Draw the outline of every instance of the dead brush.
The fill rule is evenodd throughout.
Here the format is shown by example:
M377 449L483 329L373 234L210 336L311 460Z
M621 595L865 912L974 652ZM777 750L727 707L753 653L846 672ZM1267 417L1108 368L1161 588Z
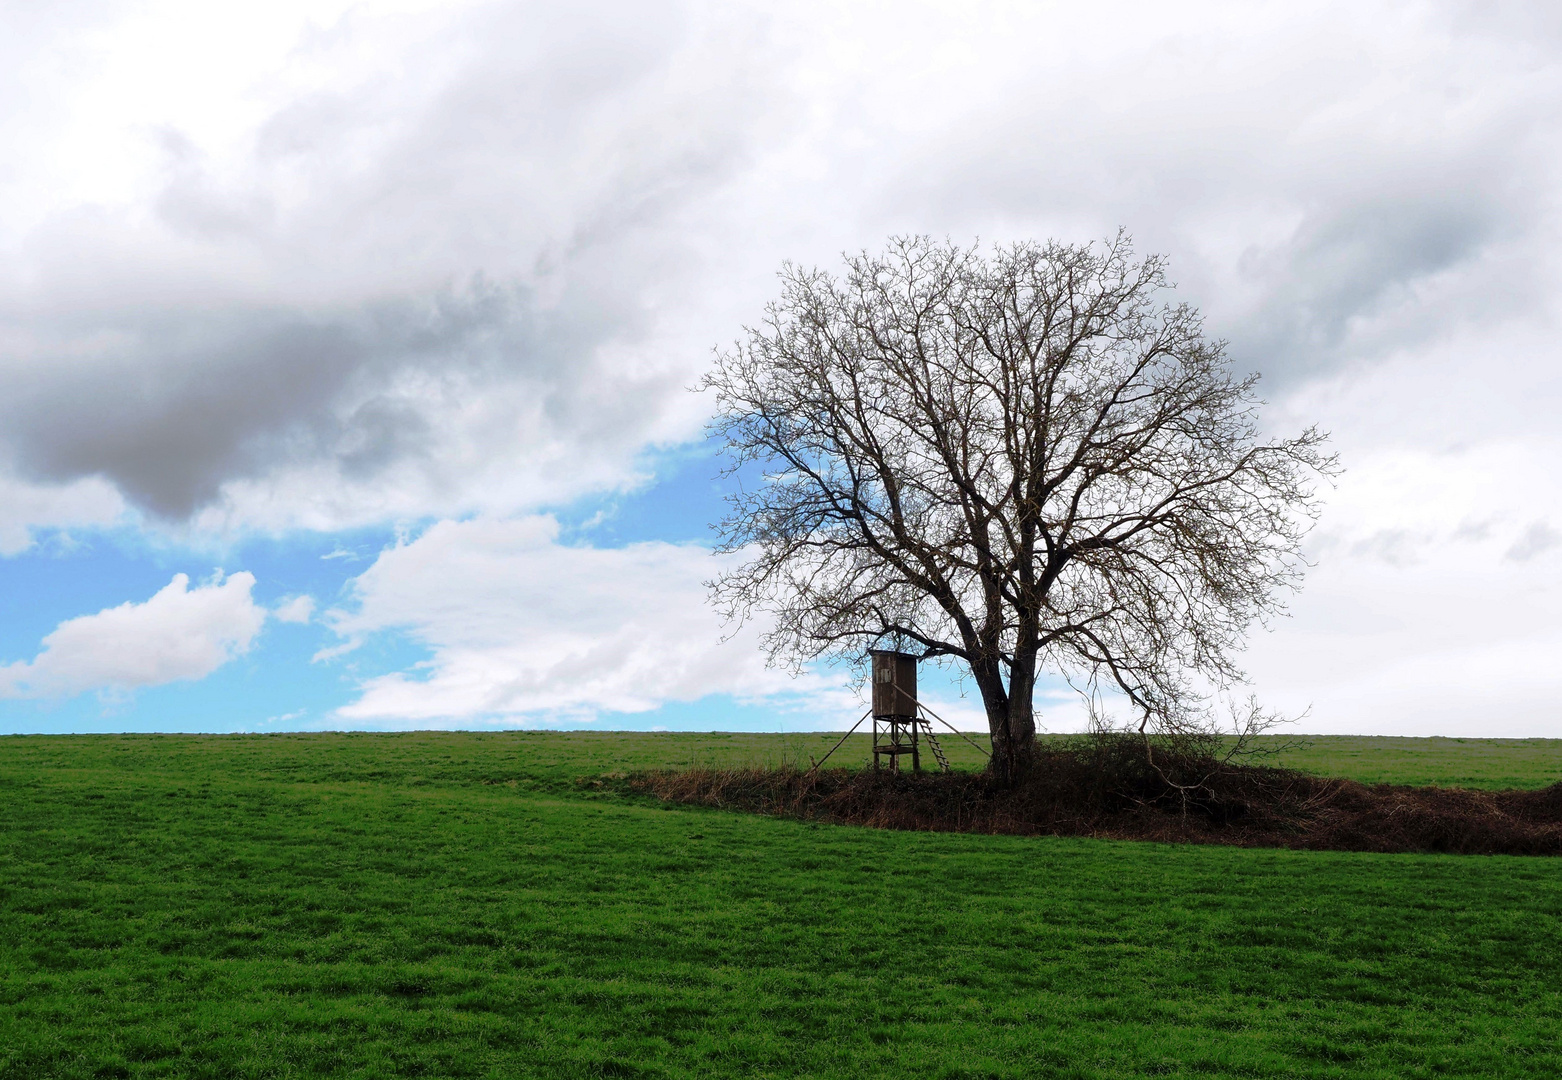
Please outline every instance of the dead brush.
M1476 791L1454 788L1367 785L1271 767L1162 756L1153 768L1116 747L1072 745L1034 754L1017 783L1003 787L987 773L915 773L844 769L712 768L634 773L621 783L625 788L672 802L840 824L893 829L1028 835L1073 835L1146 840L1382 852L1562 855L1562 783L1536 791Z

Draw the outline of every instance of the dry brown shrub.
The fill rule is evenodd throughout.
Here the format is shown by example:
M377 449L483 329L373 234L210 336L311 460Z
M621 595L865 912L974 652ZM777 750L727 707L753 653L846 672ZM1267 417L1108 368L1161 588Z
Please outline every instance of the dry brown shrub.
M644 772L623 781L627 788L669 801L826 822L883 828L1030 835L1058 835L1357 851L1562 855L1562 783L1536 791L1478 791L1453 788L1367 785L1266 766L1215 764L1207 761L1160 761L1161 771L1140 768L1125 754L1112 769L1079 747L1036 755L1018 785L1000 787L986 774L744 768ZM1161 775L1169 766L1174 784Z

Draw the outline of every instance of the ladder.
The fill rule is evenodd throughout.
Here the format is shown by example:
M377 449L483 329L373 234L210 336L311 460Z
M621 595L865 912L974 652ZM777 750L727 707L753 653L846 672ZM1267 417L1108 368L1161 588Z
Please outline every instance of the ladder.
M946 773L950 772L950 765L934 733L930 724L926 728L926 738L942 771Z

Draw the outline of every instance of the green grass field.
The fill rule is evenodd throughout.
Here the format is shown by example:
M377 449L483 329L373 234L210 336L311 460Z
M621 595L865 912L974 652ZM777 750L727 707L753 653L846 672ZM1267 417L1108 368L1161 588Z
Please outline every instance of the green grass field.
M641 767L807 760L828 745L827 736L455 734L201 737L36 737L0 739L0 1077L1186 1076L1562 1076L1562 860L1508 857L1396 856L870 831L659 805L578 786L574 778ZM1370 780L1537 787L1558 779L1562 742L1316 739L1285 763Z

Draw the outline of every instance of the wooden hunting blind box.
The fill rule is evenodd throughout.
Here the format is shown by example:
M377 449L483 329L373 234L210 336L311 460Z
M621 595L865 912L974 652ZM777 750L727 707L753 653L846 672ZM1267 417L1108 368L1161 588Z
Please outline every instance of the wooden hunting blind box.
M883 720L898 719L915 719L917 715L917 658L911 655L894 651L872 650L870 654L872 665L872 710L874 717Z
M887 650L870 650L872 691L871 710L873 721L873 763L876 770L886 757L891 771L900 771L900 757L907 754L911 757L913 771L921 770L921 745L925 741L934 752L942 768L947 772L948 764L927 720L920 715L920 704L917 697L917 658L913 655Z

